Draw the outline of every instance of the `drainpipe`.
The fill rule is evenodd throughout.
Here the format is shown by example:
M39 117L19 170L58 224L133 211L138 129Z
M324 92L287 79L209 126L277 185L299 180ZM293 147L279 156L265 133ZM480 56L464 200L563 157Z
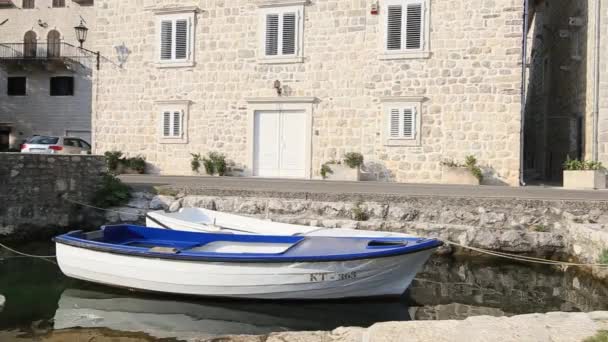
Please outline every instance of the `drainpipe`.
M601 0L595 0L595 29L594 36L595 34L594 46L593 79L594 87L592 121L592 161L598 161L599 157L598 144L599 146L599 101L600 93L599 89L600 77L599 73L600 71L600 61L601 53L600 49L601 45L600 43L601 33Z
M521 111L520 118L521 122L520 139L520 185L524 186L526 185L524 177L525 165L524 147L525 133L526 88L527 64L527 49L528 47L527 36L529 28L529 0L524 0L523 30L522 39L522 67L521 74L522 72L521 85Z

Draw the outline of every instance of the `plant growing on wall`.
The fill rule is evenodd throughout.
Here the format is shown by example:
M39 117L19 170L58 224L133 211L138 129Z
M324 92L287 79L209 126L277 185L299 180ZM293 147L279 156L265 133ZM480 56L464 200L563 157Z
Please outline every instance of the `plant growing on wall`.
M205 170L208 175L213 175L217 173L220 176L225 176L227 169L227 164L225 155L218 152L210 152L207 156L202 159Z
M466 168L476 178L482 183L483 177L483 173L481 169L478 165L478 162L475 156L471 155L465 157L465 163L459 163L452 160L445 160L441 162L442 167L443 166L454 168Z
M599 262L602 264L608 265L608 249L604 249L600 255L599 258Z
M361 203L357 203L355 207L351 210L353 219L360 222L367 221L370 219L369 214L362 208L361 207Z
M566 160L563 165L563 169L566 171L592 171L605 170L601 162L591 161L587 161L576 159L572 159L568 156Z
M198 173L199 171L200 170L202 157L200 153L195 153L197 154L191 153L192 158L191 163L191 170Z
M119 206L126 204L131 197L129 187L119 179L113 175L108 173L103 175L102 178L101 184L98 190L94 193L92 203L98 207L105 208Z
M107 167L110 172L115 173L117 170L123 154L121 151L108 151L104 153L104 155Z
M343 160L346 165L353 169L358 168L362 166L364 162L364 158L362 154L354 152L349 152L351 153L346 153Z

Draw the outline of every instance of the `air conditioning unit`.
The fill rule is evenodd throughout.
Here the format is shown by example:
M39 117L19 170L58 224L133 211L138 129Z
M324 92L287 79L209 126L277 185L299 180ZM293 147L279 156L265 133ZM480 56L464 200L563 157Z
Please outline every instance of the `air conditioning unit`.
M569 17L569 26L576 27L580 27L584 26L584 19L580 17Z

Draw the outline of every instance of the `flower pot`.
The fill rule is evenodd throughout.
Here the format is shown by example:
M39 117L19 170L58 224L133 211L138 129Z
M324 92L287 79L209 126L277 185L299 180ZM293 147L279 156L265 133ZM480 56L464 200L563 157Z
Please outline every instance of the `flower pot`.
M462 167L452 167L444 166L442 173L442 183L447 184L470 185L480 185L479 180L473 175L469 169Z
M563 187L567 189L606 189L606 175L603 171L597 170L586 170L584 171L564 171L564 182Z
M339 164L327 164L331 169L333 173L327 173L326 180L339 181L361 181L361 175L360 168L351 168L345 165Z

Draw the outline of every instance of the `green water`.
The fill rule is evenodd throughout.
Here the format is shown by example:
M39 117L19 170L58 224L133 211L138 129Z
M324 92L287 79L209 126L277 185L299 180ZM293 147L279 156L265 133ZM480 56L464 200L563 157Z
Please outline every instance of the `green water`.
M34 259L9 257L0 253L0 293L6 297L6 304L0 315L0 333L10 331L45 333L54 329L85 328L103 328L126 333L140 332L159 338L171 338L186 339L198 336L212 336L232 334L264 334L277 331L330 330L340 326L369 326L377 322L410 320L461 319L475 315L506 316L536 312L608 310L608 285L573 272L562 272L552 268L500 262L496 260L465 258L437 257L430 261L403 298L390 300L335 302L269 302L213 300L139 293L92 284L63 277L56 264ZM22 250L43 254L54 253L50 244L31 246L18 246Z

